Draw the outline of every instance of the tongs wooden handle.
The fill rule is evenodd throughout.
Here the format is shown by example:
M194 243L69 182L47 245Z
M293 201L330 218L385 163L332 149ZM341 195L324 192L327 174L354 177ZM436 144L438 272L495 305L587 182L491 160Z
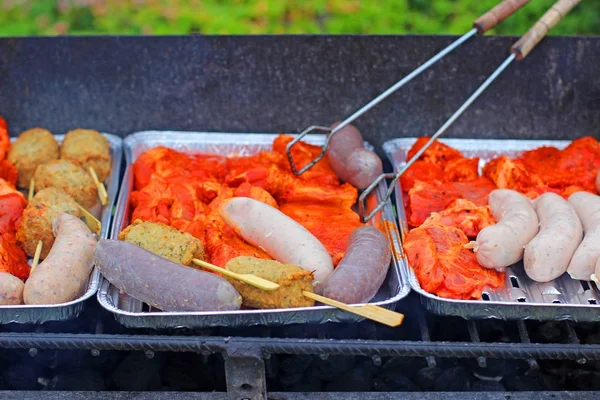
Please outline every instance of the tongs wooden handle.
M473 23L473 27L477 29L478 33L482 34L488 31L532 0L505 0L481 16Z
M559 0L535 23L533 27L512 46L511 50L516 56L517 60L523 60L531 51L556 24L578 4L579 4L581 0Z
M505 69L516 59L523 59L541 40L549 30L553 27L573 8L582 0L558 0L540 19L536 24L511 47L511 54L458 109L429 140L426 144L417 151L396 174L382 174L368 187L363 191L359 197L359 211L362 221L366 222L373 218L385 205L391 196L399 179L421 156L435 141L440 136L446 131ZM365 215L366 209L365 202L370 193L376 188L381 181L388 178L392 179L387 191L377 206L367 215Z

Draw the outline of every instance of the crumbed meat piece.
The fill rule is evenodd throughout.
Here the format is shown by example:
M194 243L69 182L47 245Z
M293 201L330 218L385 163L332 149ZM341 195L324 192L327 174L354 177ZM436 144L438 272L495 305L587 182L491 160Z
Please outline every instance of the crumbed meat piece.
M54 160L39 166L34 175L36 190L41 190L49 187L53 187L61 189L65 192L73 197L77 203L86 209L89 210L98 203L97 193L97 189L90 175L81 167L68 160Z
M111 169L110 144L107 138L95 130L85 129L77 129L67 132L63 141L60 147L60 158L69 160L81 166L87 171L90 166L94 169L100 181L103 183L110 173Z
M52 229L52 225L60 213L66 213L78 217L80 216L80 211L74 199L62 190L55 188L46 188L37 193L29 203L24 212L18 227L16 237L18 242L23 248L28 256L33 257L39 240L43 242L40 258L45 259L54 243L55 238Z
M59 146L56 140L50 131L40 128L32 128L20 134L16 141L12 145L7 157L8 161L16 166L18 173L18 180L17 185L21 188L28 188L32 177L35 173L37 166L59 158Z
M237 280L225 277L236 289L242 296L244 306L264 309L277 308L309 307L314 305L314 301L302 295L303 291L315 292L312 283L314 274L299 267L289 264L284 264L276 261L243 256L232 259L224 266L228 270L241 274L251 274L279 284L279 288L273 291L267 291L259 289Z
M192 262L193 257L204 261L205 256L202 244L199 240L188 233L183 233L172 227L160 223L137 220L121 232L118 237L119 239L136 245L171 261L188 266L195 266Z

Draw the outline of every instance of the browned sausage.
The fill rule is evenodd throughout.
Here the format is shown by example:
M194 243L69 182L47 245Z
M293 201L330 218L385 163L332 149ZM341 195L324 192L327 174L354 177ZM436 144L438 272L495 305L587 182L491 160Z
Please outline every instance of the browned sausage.
M175 263L154 254L142 248L130 243L116 240L102 240L97 244L94 254L94 263L107 280L117 288L135 298L163 311L216 311L237 310L241 308L242 299L240 295L231 284L219 276Z
M366 303L374 297L385 279L391 260L391 252L389 243L385 235L375 227L369 226L362 226L353 231L348 240L345 255L327 281L322 290L324 296L350 304Z
M349 183L359 189L364 189L370 185L382 172L382 163L379 157L374 153L364 148L364 142L362 136L356 127L351 125L347 125L331 136L330 142L326 152L331 166L334 171L341 180ZM335 129L341 122L336 122L330 127Z

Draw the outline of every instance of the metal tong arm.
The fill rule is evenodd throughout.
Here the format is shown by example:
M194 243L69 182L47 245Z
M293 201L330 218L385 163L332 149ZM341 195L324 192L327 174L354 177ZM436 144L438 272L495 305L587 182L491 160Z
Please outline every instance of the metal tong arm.
M331 137L340 130L358 118L434 64L477 33L482 34L490 29L514 13L531 0L505 0L491 10L479 17L473 24L474 28L456 40L409 74L382 93L342 122L334 129L318 126L311 126L295 137L286 147L286 153L292 170L295 175L301 175L321 160L325 155ZM328 133L326 140L319 155L313 160L300 169L296 166L291 151L292 147L308 134L314 131L320 131Z
M361 194L359 198L359 212L363 222L367 222L375 216L385 205L391 196L397 183L400 178L413 163L418 160L421 156L454 122L515 59L521 60L525 58L531 51L541 40L549 30L553 27L571 10L582 0L558 0L536 23L533 27L516 42L511 48L511 54L461 106L443 125L430 139L398 172L393 178L385 195L378 205L366 216L364 215L365 209L365 201L367 197L382 180L388 178L390 174L382 174L366 189Z

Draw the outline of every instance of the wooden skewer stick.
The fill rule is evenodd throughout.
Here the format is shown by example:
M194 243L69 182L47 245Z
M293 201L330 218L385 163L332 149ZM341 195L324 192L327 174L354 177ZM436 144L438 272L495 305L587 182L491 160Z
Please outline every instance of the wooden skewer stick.
M84 208L81 205L77 204L78 207L83 216L83 219L86 224L90 230L98 235L100 235L102 228L101 222Z
M30 274L32 273L37 266L39 262L40 257L43 245L43 242L40 240L37 245L33 260L32 261L31 269L30 270Z
M375 305L369 304L357 306L353 306L306 291L302 291L302 295L327 305L335 307L340 309L363 317L393 327L397 327L404 321L404 315ZM265 289L255 283L259 282L262 284L264 282L279 286L279 285L251 274L238 274L220 267L213 265L197 259L192 259L195 264L249 284L256 287L266 290L275 290L273 289Z
M31 177L30 183L28 195L28 201L31 201L34 195L35 187L34 179L32 178Z
M108 195L105 187L103 183L99 181L97 174L93 167L88 167L89 171L92 178L93 179L98 191L98 195L102 206L105 206L108 202Z
M405 315L375 305L369 304L357 306L353 306L309 292L303 290L302 294L306 297L313 299L327 305L335 307L340 309L363 317L386 325L392 327L396 327L402 324Z
M198 259L192 259L193 263L204 268L217 272L221 274L240 281L250 285L257 288L268 291L273 291L279 288L281 286L278 284L251 274L239 274L206 262Z
M84 208L78 204L77 205L83 215L84 221L90 230L98 235L100 235L102 227L101 222ZM30 181L29 192L28 197L28 201L31 201L34 195L35 189L35 185L33 177ZM38 245L41 252L41 241Z

